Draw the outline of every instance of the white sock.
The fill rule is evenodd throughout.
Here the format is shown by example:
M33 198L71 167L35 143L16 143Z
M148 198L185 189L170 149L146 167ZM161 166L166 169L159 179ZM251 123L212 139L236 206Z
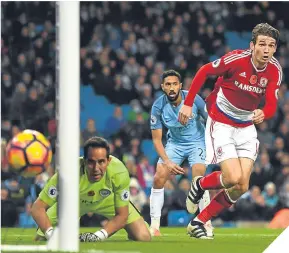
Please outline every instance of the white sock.
M151 227L156 229L159 230L160 224L161 211L164 203L164 188L160 189L156 189L152 188L151 190L150 203L150 209L151 223Z
M208 189L207 191L206 189L202 198L199 203L200 212L201 211L205 209L205 207L207 207L208 206L210 202L210 197Z
M210 201L210 195L208 190L205 190L204 194L202 198L199 203L199 206L200 212L203 210L209 205ZM207 225L211 226L211 220L210 220L206 222L206 226ZM201 222L203 221L201 221L197 218L194 219Z

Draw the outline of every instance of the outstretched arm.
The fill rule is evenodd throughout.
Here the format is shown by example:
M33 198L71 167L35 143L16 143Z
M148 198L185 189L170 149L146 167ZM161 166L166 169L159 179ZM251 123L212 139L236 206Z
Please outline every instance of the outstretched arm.
M196 95L199 91L209 76L214 76L214 75L218 76L223 75L228 69L228 67L224 62L222 58L207 64L201 67L198 71L193 79L190 87L189 92L185 100L184 104L188 106L192 107Z
M107 222L107 223L104 227L105 230L107 231L108 235L109 236L121 229L125 227L128 217L129 213L129 209L128 205L126 206L120 207L116 207L115 210L115 215L113 219ZM129 199L129 196L128 197Z
M44 234L47 240L50 238L53 232L53 228L51 223L46 213L46 211L49 207L49 205L47 204L39 198L37 198L32 207L31 212L33 218L37 224L38 226Z
M194 102L196 94L197 94L206 80L208 76L224 76L231 68L235 63L233 61L235 54L238 54L237 50L232 52L216 60L201 67L198 71L193 79L190 87L189 92L182 107L179 112L179 122L184 125L187 124L188 121L192 114L192 106Z
M48 216L46 212L48 208L54 205L57 201L57 173L53 175L53 176L45 186L41 192L40 192L39 196L33 204L31 209L31 213L33 218L42 232L43 232L46 238L47 239L48 239L52 236L53 230L53 225Z

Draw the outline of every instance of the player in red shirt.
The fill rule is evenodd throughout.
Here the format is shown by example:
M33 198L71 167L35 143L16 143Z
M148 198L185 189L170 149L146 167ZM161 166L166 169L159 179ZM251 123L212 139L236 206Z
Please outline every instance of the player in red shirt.
M207 99L207 106L209 115L206 125L206 164L220 163L221 171L214 172L204 177L195 177L189 195L190 205L188 209L196 211L197 205L202 197L205 190L216 189L223 189L215 196L207 207L194 219L190 222L187 228L189 234L197 238L208 239L204 223L235 203L240 196L248 190L251 171L258 154L259 145L255 124L259 124L274 115L277 107L278 92L282 77L282 70L279 63L273 56L276 51L279 38L279 31L266 23L256 25L252 32L252 39L249 50L236 50L211 63L204 65L197 73L193 80L187 97L179 113L179 121L185 125L192 114L192 106L196 95L209 75L220 75L215 89ZM261 109L257 109L263 96L265 96L265 106Z

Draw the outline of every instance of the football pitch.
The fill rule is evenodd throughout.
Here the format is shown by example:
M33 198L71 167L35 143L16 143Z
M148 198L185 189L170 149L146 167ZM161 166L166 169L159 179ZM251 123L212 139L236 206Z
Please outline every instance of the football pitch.
M128 241L124 230L120 231L104 242L90 243L80 243L80 252L95 253L180 253L191 253L195 252L214 253L260 253L284 230L273 230L262 228L217 228L214 230L215 238L214 240L199 240L189 237L186 233L185 228L162 228L161 231L163 235L162 237L153 238L151 242L138 242ZM35 229L5 228L1 228L1 243L3 244L22 245L27 244L32 245L36 243L32 241L35 234ZM99 228L81 228L80 232L95 232Z

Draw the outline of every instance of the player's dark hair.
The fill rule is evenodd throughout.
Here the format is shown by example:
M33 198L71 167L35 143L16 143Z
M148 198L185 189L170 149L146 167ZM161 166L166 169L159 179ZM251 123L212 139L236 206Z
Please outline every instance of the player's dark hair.
M84 159L88 158L87 157L89 147L96 148L102 148L106 149L107 153L107 158L109 158L110 154L110 148L108 143L105 139L101 137L95 136L96 137L92 137L89 139L84 143Z
M174 76L178 77L178 78L181 83L181 76L177 71L173 70L168 70L164 72L163 71L162 78L162 82L164 82L164 79L169 76Z
M252 31L252 41L254 44L255 46L257 39L257 37L260 35L267 36L272 38L276 40L276 45L278 44L280 35L279 31L267 23L261 23L257 25L256 25Z

